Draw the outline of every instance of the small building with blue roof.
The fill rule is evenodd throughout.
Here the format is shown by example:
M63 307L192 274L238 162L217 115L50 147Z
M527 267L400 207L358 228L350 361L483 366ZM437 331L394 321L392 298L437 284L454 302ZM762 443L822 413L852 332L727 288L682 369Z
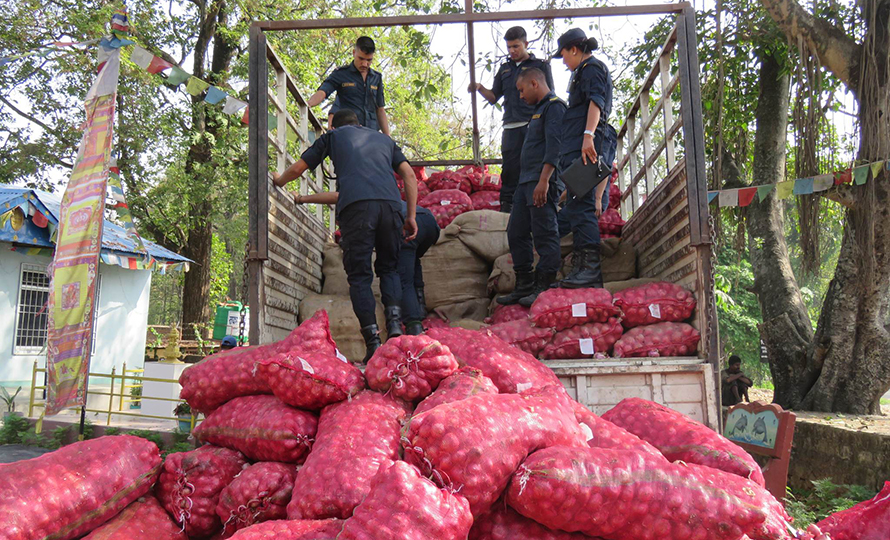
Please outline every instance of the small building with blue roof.
M34 362L45 368L49 285L48 267L52 261L61 200L60 195L26 188L0 187L0 386L30 386ZM142 240L145 250L141 251L136 237L129 235L125 229L106 218L103 229L101 259L99 267L98 300L90 371L94 373L109 373L116 366L118 374L125 362L128 369L141 368L143 364L147 329L152 272L187 271L190 260L147 240Z

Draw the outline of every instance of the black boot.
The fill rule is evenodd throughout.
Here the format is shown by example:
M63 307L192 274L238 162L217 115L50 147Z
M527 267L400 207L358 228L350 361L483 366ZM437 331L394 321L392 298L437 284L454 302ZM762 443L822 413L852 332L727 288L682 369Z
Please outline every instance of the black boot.
M420 335L423 333L424 329L421 321L412 321L404 323L406 328L405 333L408 335Z
M361 333L365 341L366 347L366 355L362 363L367 363L374 353L381 345L381 340L379 334L378 326L376 324L372 324L361 328Z
M385 313L387 336L387 340L400 336L403 334L401 323L401 307L396 306L385 307Z
M420 288L416 288L416 292L417 298L421 311L422 317L426 318L428 314L425 302L425 293L423 287L418 287Z
M531 307L539 294L549 289L556 280L556 272L535 272L535 282L534 287L531 293L519 300L519 304L524 307Z
M513 292L497 298L497 303L501 305L511 305L516 304L524 297L532 293L535 283L534 272L516 272L516 283Z
M582 250L581 255L582 259L579 272L569 276L560 282L560 287L573 289L584 288L603 288L603 281L601 269L600 249L598 245L593 248Z
M571 268L568 274L561 280L552 285L554 288L561 287L563 282L569 280L574 280L575 276L579 273L583 264L583 252L578 250L573 250L571 257Z

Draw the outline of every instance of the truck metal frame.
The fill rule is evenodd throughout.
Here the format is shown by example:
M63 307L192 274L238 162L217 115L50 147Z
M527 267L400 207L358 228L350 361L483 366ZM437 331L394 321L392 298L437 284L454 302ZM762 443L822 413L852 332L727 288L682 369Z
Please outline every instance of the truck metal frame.
M249 303L252 307L249 334L251 345L279 339L296 326L299 301L308 294L322 291L322 248L335 226L327 208L296 206L282 189L272 186L269 168L271 147L280 173L325 129L313 114L281 59L267 41L265 32L411 25L466 24L468 33L468 68L471 83L476 81L473 24L513 20L581 18L651 14L674 14L677 20L619 130L618 152L619 186L622 192L620 212L627 221L623 234L638 250L638 276L675 281L694 291L700 305L693 323L703 334L697 359L622 359L620 373L636 366L652 390L651 400L665 395L661 383L668 385L668 373L701 373L701 420L716 429L720 423L716 402L719 391L719 357L710 230L707 207L704 140L694 9L687 3L474 13L472 0L467 0L463 13L382 17L255 22L250 29L249 54ZM477 102L472 94L473 160L414 161L419 166L460 166L475 163L499 164L501 159L480 156ZM557 373L579 385L609 366L595 361L590 369L553 364ZM301 193L330 189L322 170L298 185ZM587 388L577 388L577 396L588 395ZM590 388L602 387L590 382Z

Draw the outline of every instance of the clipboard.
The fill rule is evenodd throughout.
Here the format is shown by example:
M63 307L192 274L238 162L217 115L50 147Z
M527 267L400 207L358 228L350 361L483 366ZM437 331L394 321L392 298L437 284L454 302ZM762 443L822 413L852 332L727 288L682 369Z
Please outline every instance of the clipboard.
M606 164L601 156L598 156L597 162L589 162L585 165L581 157L576 158L567 169L560 174L560 178L575 197L583 197L612 173L612 168L610 164Z

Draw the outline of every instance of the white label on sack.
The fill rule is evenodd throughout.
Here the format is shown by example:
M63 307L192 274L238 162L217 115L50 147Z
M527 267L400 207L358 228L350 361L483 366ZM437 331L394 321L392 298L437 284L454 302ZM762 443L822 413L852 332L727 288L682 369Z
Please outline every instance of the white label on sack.
M451 204L451 201L446 199L442 199L440 203L442 206L446 206Z
M337 358L344 362L344 363L348 363L348 359L338 350L340 349L336 349L336 354Z
M660 319L661 319L661 315L660 306L659 304L650 304L649 306L649 310L650 314L653 318Z
M572 305L572 317L587 317L587 312L586 303L577 303Z
M314 374L314 370L310 364L304 359L301 357L299 357L302 369L310 374Z
M579 340L580 350L582 354L587 355L593 355L595 352L593 338L581 338Z
M585 440L589 442L591 440L594 438L594 435L591 428L587 425L583 423L579 423L579 425L585 436Z
M517 384L517 392L520 393L524 392L532 388L532 383L528 382L526 383L521 383Z

